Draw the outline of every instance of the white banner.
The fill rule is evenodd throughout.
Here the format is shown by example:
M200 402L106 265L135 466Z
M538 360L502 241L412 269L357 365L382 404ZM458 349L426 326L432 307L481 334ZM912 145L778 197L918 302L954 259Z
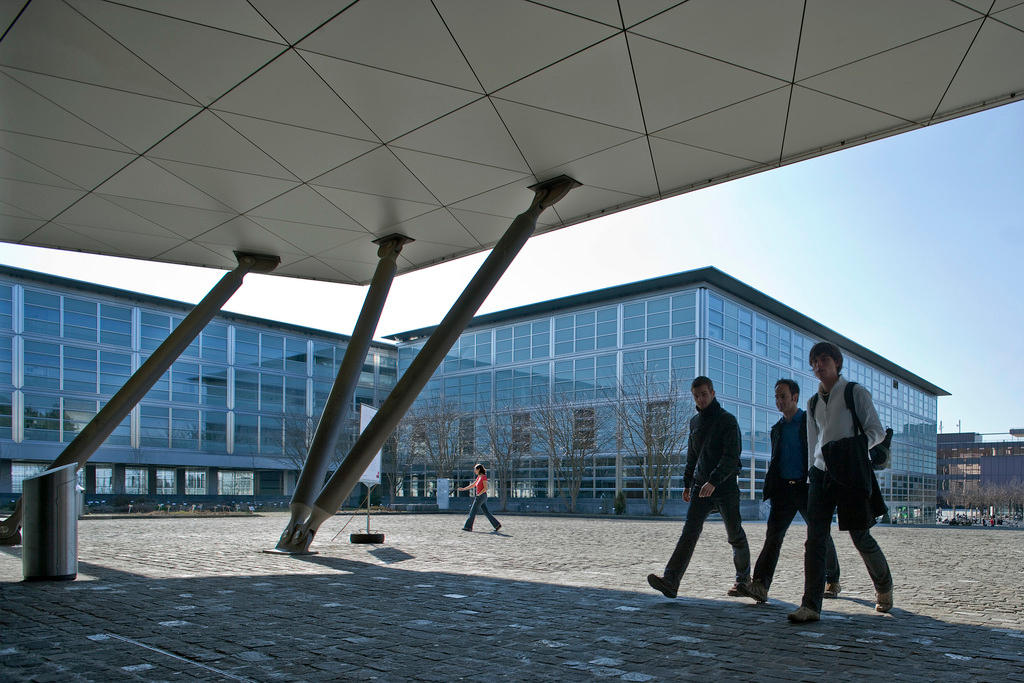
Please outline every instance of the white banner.
M381 453L379 450L374 458L358 481L367 485L379 485L381 481ZM375 408L361 403L360 408L360 432L363 431L377 412Z

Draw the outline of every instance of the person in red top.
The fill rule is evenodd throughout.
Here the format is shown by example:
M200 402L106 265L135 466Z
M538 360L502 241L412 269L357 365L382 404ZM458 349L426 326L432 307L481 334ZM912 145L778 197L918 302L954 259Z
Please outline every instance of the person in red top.
M501 527L501 523L490 513L486 503L487 499L487 480L486 471L483 465L477 464L474 469L477 478L470 484L456 490L463 491L471 489L475 489L476 493L476 497L463 527L462 531L472 531L475 518L478 513L482 511L493 526L496 533Z

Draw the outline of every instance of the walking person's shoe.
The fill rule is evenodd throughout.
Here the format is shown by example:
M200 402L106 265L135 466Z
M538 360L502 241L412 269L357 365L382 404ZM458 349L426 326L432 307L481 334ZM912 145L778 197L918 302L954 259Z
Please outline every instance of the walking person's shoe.
M827 582L824 591L824 598L828 598L833 599L838 597L842 590L841 584L837 581L835 582Z
M741 582L736 582L731 588L727 590L727 596L732 597L739 597L744 595L741 591Z
M678 586L670 583L665 579L654 574L648 574L647 579L650 586L656 590L660 591L666 598L673 599L677 598L677 592Z
M768 590L761 580L756 579L750 582L741 584L737 584L740 594L754 600L758 603L763 603L767 602Z
M805 606L802 606L787 615L788 620L793 623L804 623L818 621L820 620L820 613L812 609Z
M494 529L494 532L498 532L502 527L503 526L499 523Z
M472 532L472 528L468 528L464 527L460 530L467 532Z
M879 612L886 613L892 609L893 605L893 591L891 588L889 591L885 592L876 591L876 599L875 610Z

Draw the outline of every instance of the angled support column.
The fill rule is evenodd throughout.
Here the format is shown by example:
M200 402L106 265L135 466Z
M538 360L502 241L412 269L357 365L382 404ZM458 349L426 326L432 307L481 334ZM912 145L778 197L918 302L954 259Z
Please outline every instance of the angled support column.
M348 412L359 375L397 269L397 258L403 246L413 239L400 235L390 235L373 241L381 246L378 251L379 261L337 375L319 421L290 504L291 517L284 531L274 552L290 553L291 540L299 527L310 516L314 499L322 487L331 454L335 448Z
M248 272L267 273L276 268L280 261L279 257L237 252L238 267L226 274L181 322L164 341L69 444L47 470L74 463L81 468L96 450L110 435L216 314L241 285L244 277ZM0 545L16 545L20 543L21 505L20 499L14 513L0 525Z
M530 207L514 220L443 320L430 337L369 424L356 441L345 460L323 489L314 503L309 519L300 525L286 545L291 552L306 552L321 524L337 511L341 503L351 492L374 456L397 426L433 373L507 268L535 230L537 220L543 211L557 202L580 183L566 176L560 177L532 186L535 196Z

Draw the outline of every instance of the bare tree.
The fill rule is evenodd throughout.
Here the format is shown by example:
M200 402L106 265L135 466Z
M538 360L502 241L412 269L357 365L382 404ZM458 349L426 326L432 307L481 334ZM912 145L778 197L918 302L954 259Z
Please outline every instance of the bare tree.
M284 427L283 458L294 470L301 471L306 461L316 425L315 419L302 412L293 411L285 413L283 420Z
M526 411L507 411L488 415L484 424L486 443L492 462L492 467L499 484L499 497L502 511L506 509L514 475L524 454L530 453L533 433L531 413Z
M575 512L577 500L589 459L601 451L607 430L599 429L597 405L590 403L578 402L566 398L545 403L534 409L532 418L534 432L546 451L555 472L557 481L567 497L569 512Z
M636 377L626 377L620 386L619 397L616 409L622 444L628 464L640 473L644 497L647 501L652 515L660 515L669 496L671 479L684 461L683 451L687 443L689 430L689 420L693 413L693 406L682 384L674 381L660 383L644 373Z
M418 431L418 416L411 411L401 421L386 443L382 465L389 482L389 500L393 504L398 493L403 487L410 466L420 455L419 448L421 441L416 438Z
M455 403L450 401L437 400L425 403L417 412L417 432L421 439L426 461L431 465L437 477L444 478L452 476L468 448L465 439L463 420L468 417Z
M308 456L309 449L312 443L317 425L317 418L309 416L301 411L291 411L285 413L282 419L284 434L282 455L284 461L297 471L302 470ZM349 418L345 429L343 429L335 448L328 460L328 473L336 471L347 454L352 444L355 431L355 423L353 419Z

